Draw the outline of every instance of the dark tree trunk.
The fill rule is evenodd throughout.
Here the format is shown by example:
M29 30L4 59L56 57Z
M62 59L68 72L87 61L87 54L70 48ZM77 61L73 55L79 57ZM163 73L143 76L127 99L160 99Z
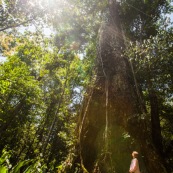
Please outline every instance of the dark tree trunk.
M160 121L159 114L158 99L156 93L154 91L150 91L149 96L150 100L151 112L151 121L152 135L152 139L155 146L160 154L163 155L163 148L162 141L161 130Z
M149 171L144 171L149 173L153 172L156 173L166 173L160 157L159 155L153 146L148 133L145 119L142 118L141 111L137 102L137 98L131 70L128 60L121 55L124 48L123 36L119 19L117 2L111 1L110 0L109 5L110 16L109 14L109 22L102 24L99 33L98 55L97 60L97 78L94 86L92 89L92 94L86 103L82 111L82 117L80 117L79 136L79 148L77 148L79 155L75 162L80 161L83 168L83 172L88 172L90 173L95 172L99 173L128 172L131 151L137 148L144 157L144 167ZM132 138L128 141L128 145L124 145L117 136L121 136L122 137L125 132L129 134L135 139L136 144L132 144L134 140ZM127 147L123 149L123 145Z
M163 148L162 139L161 130L160 121L159 110L159 106L157 94L153 87L152 78L151 76L154 76L151 72L150 68L148 68L148 83L147 81L148 86L149 96L150 108L151 124L151 134L153 143L161 156L163 156Z

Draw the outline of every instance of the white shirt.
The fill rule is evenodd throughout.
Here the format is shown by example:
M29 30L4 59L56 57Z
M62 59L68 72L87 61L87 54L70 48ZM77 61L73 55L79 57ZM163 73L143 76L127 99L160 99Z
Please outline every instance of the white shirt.
M131 162L131 163L130 167L129 172L138 173L140 173L139 166L139 164L137 158L133 158Z

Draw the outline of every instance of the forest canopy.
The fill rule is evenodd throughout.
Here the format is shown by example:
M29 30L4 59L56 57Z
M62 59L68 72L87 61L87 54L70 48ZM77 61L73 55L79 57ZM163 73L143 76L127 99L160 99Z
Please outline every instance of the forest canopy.
M139 1L131 0L33 0L0 0L0 125L0 172L5 173L32 172L87 173L98 172L107 173L120 172L124 173L128 171L131 158L129 153L136 148L141 154L139 159L142 173L148 173L156 171L157 164L162 165L164 171L168 173L173 171L173 67L173 26L170 17L173 10L171 0L143 0ZM152 158L156 158L155 163L149 163ZM153 150L150 161L149 155ZM119 162L124 160L124 165Z

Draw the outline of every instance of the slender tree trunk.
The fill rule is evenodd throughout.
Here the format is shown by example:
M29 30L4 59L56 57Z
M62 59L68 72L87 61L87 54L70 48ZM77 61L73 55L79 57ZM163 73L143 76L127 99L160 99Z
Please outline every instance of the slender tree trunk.
M149 94L150 108L151 124L151 134L153 143L161 156L163 156L163 146L162 141L161 128L160 124L159 107L158 98L156 93L153 87L152 78L151 76L153 76L151 72L150 68L148 68L148 88Z
M57 118L61 105L62 103L63 105L63 100L64 96L67 83L68 78L67 80L67 78L68 72L67 71L66 78L63 88L62 86L62 92L58 102L56 111L55 111L53 119L49 130L44 142L43 143L42 150L43 156L45 155L47 146L49 142L51 135L52 134L58 119L58 116ZM66 70L68 71L70 69Z
M0 132L0 134L6 133L5 132L8 128L13 122L12 119L16 118L16 117L19 113L19 112L23 107L25 105L25 101L26 97L24 96L14 108L8 112L8 117L9 115L8 119L7 119L5 124L1 125Z
M152 139L155 146L160 154L163 155L163 150L162 139L161 130L160 123L159 112L158 103L158 99L155 92L153 91L152 90L149 94L150 101L151 111L151 119L152 135Z

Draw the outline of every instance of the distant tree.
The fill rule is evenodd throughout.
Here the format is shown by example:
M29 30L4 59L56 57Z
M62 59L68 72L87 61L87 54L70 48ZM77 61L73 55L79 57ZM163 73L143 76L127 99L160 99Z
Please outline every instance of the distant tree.
M0 86L1 84L0 95L0 115L1 141L0 150L2 151L6 145L13 153L10 159L13 165L19 163L20 160L40 158L41 164L45 165L44 170L55 171L56 167L67 154L67 152L72 146L75 136L73 138L74 129L76 118L76 111L80 108L77 108L81 101L84 88L89 81L85 72L87 69L86 64L89 65L87 61L80 60L77 54L67 46L68 50L65 45L58 49L53 44L52 38L45 38L40 31L35 32L27 32L23 35L18 33L15 38L13 35L3 35L6 40L1 40L1 49L7 57L5 62L1 64L0 69L1 73L0 78ZM78 93L74 91L78 89Z
M43 16L44 12L44 11L41 7L38 1L22 0L8 0L10 1L1 0L0 3L0 31L4 31L8 29L17 27L21 26L25 26L35 21L39 17Z
M172 89L172 50L171 52L173 39L172 31L172 27L165 29L164 24L161 24L160 29L156 32L158 32L157 36L150 37L150 39L144 40L141 44L129 45L127 50L127 54L131 59L134 69L135 75L139 85L142 90L143 99L146 104L147 110L151 115L151 131L152 137L154 144L166 162L170 164L167 165L169 171L173 170L171 164L169 157L171 156L167 153L168 147L171 153L173 148L170 140L166 136L172 135L172 128L169 124L173 121L170 118L172 114L170 111L170 107L172 103L172 95L171 97Z

